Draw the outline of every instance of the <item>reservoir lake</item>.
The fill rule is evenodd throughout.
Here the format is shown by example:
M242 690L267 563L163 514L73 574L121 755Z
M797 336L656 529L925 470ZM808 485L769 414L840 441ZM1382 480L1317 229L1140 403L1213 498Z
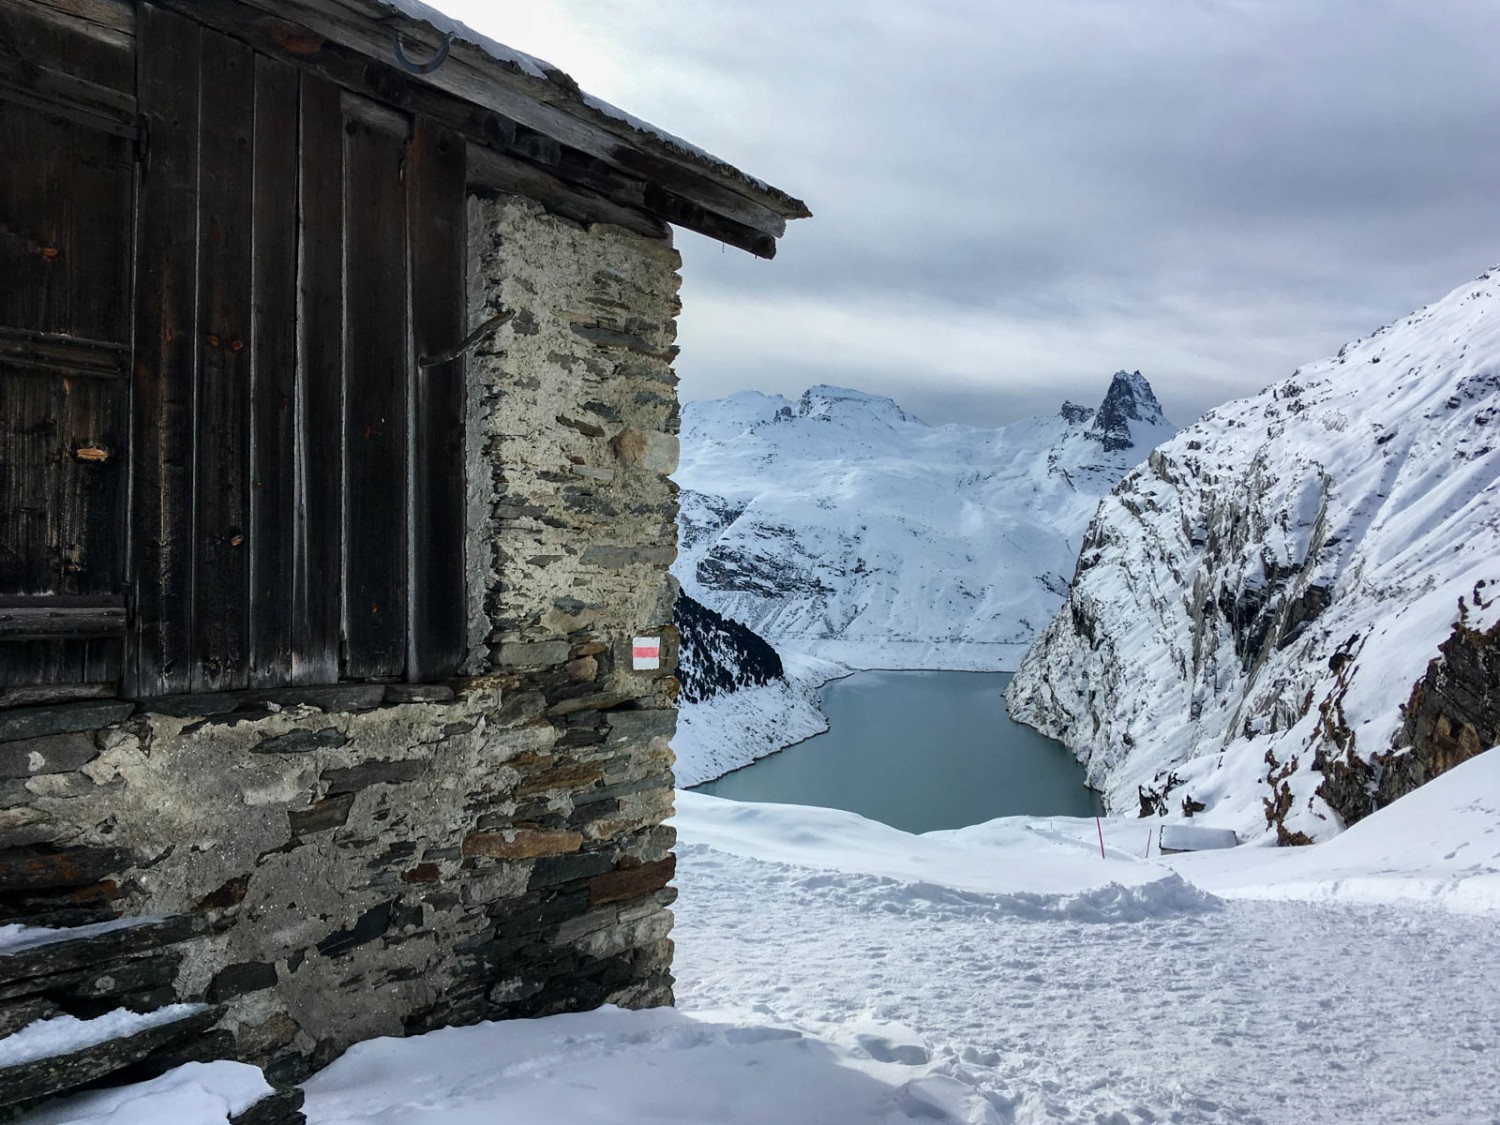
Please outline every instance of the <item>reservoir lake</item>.
M933 671L870 671L828 683L822 691L822 705L830 730L696 788L696 792L737 800L825 806L848 810L910 832L956 828L1011 815L1093 816L1102 810L1098 794L1085 786L1083 767L1062 744L1008 718L1003 693L1011 674Z

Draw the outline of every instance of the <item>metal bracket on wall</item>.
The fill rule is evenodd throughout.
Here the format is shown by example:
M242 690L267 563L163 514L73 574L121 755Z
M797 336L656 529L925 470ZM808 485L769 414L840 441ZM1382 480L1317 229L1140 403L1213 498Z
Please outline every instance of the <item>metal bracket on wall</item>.
M397 64L404 70L414 75L425 75L433 73L446 61L449 56L454 37L452 33L448 33L432 59L424 64L417 63L406 54L399 29L393 32L394 54Z
M515 316L515 310L505 309L486 320L476 328L457 346L435 356L424 356L418 358L418 366L423 369L442 365L454 361L479 344L496 330Z

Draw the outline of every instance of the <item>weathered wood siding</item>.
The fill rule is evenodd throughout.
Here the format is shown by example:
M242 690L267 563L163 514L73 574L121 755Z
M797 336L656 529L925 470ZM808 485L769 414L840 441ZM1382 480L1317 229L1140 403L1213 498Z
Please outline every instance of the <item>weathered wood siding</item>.
M0 494L5 498L0 571L0 637L7 603L40 596L89 595L133 603L124 673L127 694L147 696L365 678L448 678L463 659L466 602L463 569L463 360L423 370L419 358L451 348L464 336L466 145L444 127L365 99L166 7L139 4L130 34L95 27L75 56L87 82L111 82L141 115L140 162L134 128L49 107L43 92L0 99L0 143L36 158L5 163L0 306ZM121 641L99 656L99 642L10 639L0 650L6 684L120 678ZM9 37L50 59L60 43L50 14ZM7 3L4 14L47 10Z
M17 700L16 689L32 685L107 685L120 679L125 598L125 540L135 158L133 59L129 35L49 7L0 11L0 236L0 705Z

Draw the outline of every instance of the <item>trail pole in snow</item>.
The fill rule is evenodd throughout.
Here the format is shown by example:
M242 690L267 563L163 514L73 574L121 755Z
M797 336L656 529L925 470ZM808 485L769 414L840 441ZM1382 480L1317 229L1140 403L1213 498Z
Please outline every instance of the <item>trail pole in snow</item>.
M1149 853L1152 836L1154 830L1148 830L1148 836L1143 857L1149 857Z
M1106 856L1102 834L1102 823L1099 817L1096 815L1096 827L1098 831L1101 856L1101 858L1107 858Z

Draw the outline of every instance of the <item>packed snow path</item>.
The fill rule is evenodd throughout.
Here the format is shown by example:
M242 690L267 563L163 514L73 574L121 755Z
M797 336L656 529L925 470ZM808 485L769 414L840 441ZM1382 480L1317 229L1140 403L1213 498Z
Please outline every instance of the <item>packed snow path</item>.
M987 1096L997 1121L1316 1123L1436 1121L1500 1122L1500 1020L1496 1020L1500 960L1494 915L1463 915L1429 908L1218 900L1120 922L1079 921L1020 910L1014 898L813 870L687 844L680 863L676 974L681 1008L746 1008L875 1057L926 1064ZM849 1028L887 1021L906 1026L910 1037L850 1033Z
M949 832L911 835L847 812L798 806L743 804L680 792L677 957L679 1010L602 1010L363 1042L306 1084L308 1125L491 1125L499 1121L602 1125L900 1125L920 1120L962 1125L1217 1123L1280 1125L1500 1122L1500 752L1470 760L1323 845L1296 850L1248 846L1151 862L1140 860L1141 820L1106 818L1107 859L1099 856L1093 819L1008 818ZM252 1066L189 1064L144 1085L89 1093L34 1114L36 1125L221 1125L262 1081Z

